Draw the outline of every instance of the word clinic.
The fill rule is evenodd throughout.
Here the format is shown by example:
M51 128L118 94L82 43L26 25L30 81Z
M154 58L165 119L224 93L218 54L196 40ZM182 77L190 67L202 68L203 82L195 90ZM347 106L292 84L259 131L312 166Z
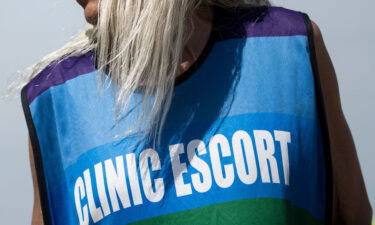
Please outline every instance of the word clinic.
M197 192L204 193L210 190L214 181L219 188L230 188L234 182L236 174L243 185L250 185L256 182L258 178L257 164L255 154L257 156L261 179L261 183L280 183L278 163L282 164L285 185L289 185L289 165L288 144L292 142L290 132L276 130L272 133L265 130L253 130L255 146L249 134L243 130L238 130L232 135L231 142L222 134L217 134L211 137L207 147L203 141L196 139L191 141L185 146L181 143L169 146L169 153L176 194L179 197L193 194L192 188ZM82 177L77 177L74 188L74 198L80 225L89 225L89 213L94 223L113 213L120 210L120 203L123 208L131 207L130 196L131 194L133 206L143 204L142 193L149 202L158 202L163 199L165 191L163 177L153 177L151 173L162 170L161 161L157 152L151 148L141 151L137 161L135 153L131 153L116 157L114 161L109 159L94 165L96 189L96 194L101 206L97 205L94 196L90 169L85 170ZM281 162L276 162L275 151L275 144L279 144L281 155ZM180 161L184 154L187 159L187 163ZM195 173L189 173L190 168L194 168ZM191 183L185 177L190 174ZM226 157L232 159L225 162Z

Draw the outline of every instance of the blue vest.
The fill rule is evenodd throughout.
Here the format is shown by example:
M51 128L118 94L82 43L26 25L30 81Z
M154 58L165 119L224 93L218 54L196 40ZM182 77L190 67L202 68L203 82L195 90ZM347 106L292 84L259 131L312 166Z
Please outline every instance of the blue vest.
M306 25L306 17L301 13L277 7L258 7L249 9L215 9L215 19L209 40L201 55L191 68L176 79L172 102L162 134L161 145L154 149L149 143L139 141L136 136L121 137L139 116L142 92L133 94L128 112L116 124L112 89L100 91L93 53L69 58L49 66L26 85L22 92L23 105L33 147L45 224L61 225L114 224L242 224L323 224L326 217L326 176L325 151L317 107L316 90L308 37L311 33Z

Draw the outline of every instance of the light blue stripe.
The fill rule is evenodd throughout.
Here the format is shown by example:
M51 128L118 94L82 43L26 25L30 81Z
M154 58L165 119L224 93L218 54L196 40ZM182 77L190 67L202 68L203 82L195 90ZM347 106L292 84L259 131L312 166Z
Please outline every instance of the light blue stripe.
M186 113L199 113L200 121L209 120L214 110L220 110L217 116L224 116L260 112L281 113L311 118L315 117L315 103L312 73L306 48L306 36L293 36L291 37L270 37L239 39L235 39L217 43L201 68L187 81L177 86L169 124L175 124L186 120ZM97 74L95 72L80 76L61 85L50 88L37 98L30 106L34 121L39 135L43 136L55 129L60 143L41 143L44 146L58 148L58 144L63 148L62 164L64 168L74 163L77 158L88 149L114 141L116 135L122 134L121 131L128 127L136 118L134 113L130 113L126 119L122 121L117 129L113 129L114 125L113 112L113 97L108 89L101 98L98 92ZM238 68L233 68L234 62L240 60L242 55L242 62L238 64ZM217 109L219 102L225 102L221 109ZM46 117L55 124L46 124ZM50 112L52 104L54 112ZM40 130L42 126L45 130Z
M235 85L234 99L228 98L226 103L231 103L232 107L229 112L229 115L234 115L258 112L264 112L289 114L309 118L315 118L315 99L313 74L308 51L307 50L307 36L291 36L289 37L267 37L240 39L234 39L217 43L213 49L210 55L199 71L184 83L177 87L177 96L181 93L189 103L192 101L202 101L197 99L203 97L208 103L213 95L219 95L224 91ZM198 92L207 92L207 95L195 94ZM183 96L179 96L182 100Z

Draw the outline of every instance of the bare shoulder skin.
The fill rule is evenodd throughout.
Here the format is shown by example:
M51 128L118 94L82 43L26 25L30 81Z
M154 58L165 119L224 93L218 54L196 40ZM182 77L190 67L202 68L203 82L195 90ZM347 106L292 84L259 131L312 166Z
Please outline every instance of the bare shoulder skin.
M333 224L348 225L356 224L361 225L371 225L372 211L368 198L357 154L352 135L342 110L339 93L339 89L335 71L323 40L319 27L313 21L313 26L318 68L323 96L324 105L326 110L331 152L334 190L333 215Z
M29 154L30 164L32 175L33 184L34 194L34 199L32 216L32 220L31 225L43 225L43 219L39 194L38 181L37 183L36 171L34 161L33 151L32 146L30 140L29 142Z

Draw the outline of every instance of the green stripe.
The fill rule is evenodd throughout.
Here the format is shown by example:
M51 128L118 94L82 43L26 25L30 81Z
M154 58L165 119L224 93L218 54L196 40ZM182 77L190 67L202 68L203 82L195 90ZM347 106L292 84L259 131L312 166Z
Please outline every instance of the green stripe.
M323 222L316 219L307 211L296 206L285 200L279 199L248 199L246 200L242 200L234 201L198 208L175 213L156 217L133 223L131 225L271 225L310 225L323 224Z

